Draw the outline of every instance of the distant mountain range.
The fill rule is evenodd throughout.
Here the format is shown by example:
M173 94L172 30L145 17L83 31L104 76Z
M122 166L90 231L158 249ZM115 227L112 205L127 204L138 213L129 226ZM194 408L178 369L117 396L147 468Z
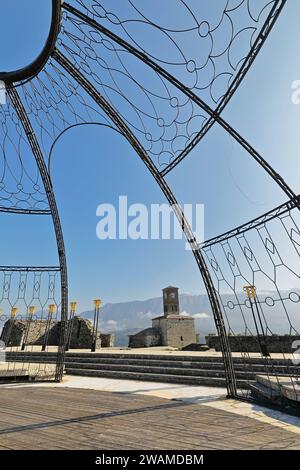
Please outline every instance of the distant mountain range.
M107 303L101 308L100 321L100 331L115 333L115 346L128 346L128 334L133 334L150 326L152 318L163 314L162 296L140 301L136 300L118 303ZM269 327L269 333L284 334L296 333L300 331L300 291L293 288L293 291L281 291L281 297L287 299L284 304L277 300L272 307L272 298L278 298L278 294L272 291L260 292L260 300L267 299L267 303L263 304L263 313ZM195 320L196 331L200 336L200 341L205 343L205 337L210 333L216 333L215 325L208 298L206 294L195 295L182 293L179 297L181 314L192 316ZM231 327L235 334L245 334L245 324L241 312L238 308L232 309L226 307L226 312ZM246 324L255 335L255 329L250 308L243 308ZM228 294L221 297L224 305L237 302L233 295ZM93 321L93 311L84 311L78 315ZM245 302L242 296L240 302ZM0 333L2 328L0 324Z
M159 297L141 301L136 300L127 302L117 303L109 303L104 305L101 310L100 321L100 330L114 333L116 338L115 341L116 346L128 346L128 334L133 334L145 328L151 326L151 319L162 314L163 310L162 298ZM203 341L205 336L210 333L216 333L214 321L208 299L206 294L195 295L189 294L180 294L180 306L181 314L192 316L195 320L196 331L200 334L200 340ZM288 317L283 305L281 302L276 302L274 307L264 306L263 312L270 328L274 333L283 334L290 334L290 323L296 330L300 331L300 303L295 303L288 300ZM245 329L243 318L238 309L231 310L226 308L231 327L237 333L243 333ZM244 309L247 325L254 330L251 309ZM234 297L228 294L222 297L224 304L235 301ZM85 311L79 315L85 318L93 319L93 311ZM276 298L273 291L266 291L262 295L269 298ZM292 291L281 292L282 297L287 298ZM297 292L294 288L293 293Z
M128 334L133 334L141 330L150 326L152 318L162 315L163 309L162 297L158 297L141 301L136 300L127 302L115 303L108 303L103 306L101 310L100 321L100 330L108 332L113 332L115 335L115 342L116 346L128 346ZM210 312L210 308L206 295L200 295L180 294L180 307L182 314L187 314L195 316L197 330L203 334L203 337L210 332L215 332L214 322ZM84 318L93 319L93 311L86 311L79 314Z

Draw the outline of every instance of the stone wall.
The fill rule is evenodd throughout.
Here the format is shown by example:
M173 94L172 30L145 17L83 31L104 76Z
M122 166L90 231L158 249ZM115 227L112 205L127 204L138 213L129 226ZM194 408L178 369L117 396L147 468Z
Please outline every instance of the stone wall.
M1 335L0 339L6 343L6 346L21 346L25 338L28 321L24 320L13 320L9 319L4 325ZM31 320L29 328L26 343L28 345L40 345L44 344L45 339L46 327L46 320ZM60 336L60 322L55 321L51 321L50 326L48 339L47 344L50 345L58 345Z
M72 330L70 346L71 349L87 349L91 348L92 342L92 336L93 326L90 320L75 316L72 325ZM26 330L28 323L26 320L13 320L9 319L5 324L2 331L0 339L5 342L7 346L21 346L25 338ZM29 345L40 345L44 344L46 327L46 320L32 320L30 323L26 344ZM61 323L60 321L51 321L50 326L47 344L50 346L55 346L59 344ZM114 343L114 335L108 334L102 334L98 331L96 346L97 348L104 347L113 347Z
M129 335L129 347L133 348L148 347L157 346L161 345L161 337L159 329L155 328L148 328L138 333L133 335Z
M72 325L72 331L70 345L70 349L90 349L92 345L92 341L93 325L91 321L80 317L75 315ZM96 347L99 348L101 347L101 334L99 331L97 335Z
M293 353L292 344L295 341L300 340L300 336L292 335L274 335L272 336L267 336L266 339L268 351L271 353ZM229 334L228 338L230 346L232 352L260 352L259 343L256 336L230 335ZM214 349L217 351L221 351L220 342L219 336L215 335L206 336L206 342L210 349Z
M101 347L107 348L114 347L114 342L115 338L114 334L103 334L102 332L100 336L101 340Z

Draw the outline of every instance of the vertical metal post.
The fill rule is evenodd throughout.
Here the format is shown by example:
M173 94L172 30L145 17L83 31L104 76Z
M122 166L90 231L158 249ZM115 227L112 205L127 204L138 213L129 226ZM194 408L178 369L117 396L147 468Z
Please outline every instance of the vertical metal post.
M256 308L257 315L261 329L261 333L259 337L260 346L262 354L265 357L270 357L270 356L267 345L267 339L265 334L259 309L257 299L257 298L256 294L253 300L254 300L254 304Z
M102 303L100 299L95 299L94 302L94 313L93 326L92 339L91 352L95 352L97 348L97 339L98 331L99 317L99 313L101 305L101 303Z
M65 351L69 351L71 344L73 328L75 314L77 307L77 302L70 302L70 316L68 326L67 339Z
M5 346L8 347L9 347L9 344L11 335L15 321L18 310L18 308L16 307L12 307L11 312L11 320L9 329L7 334L5 338Z
M54 304L50 304L48 308L48 316L47 318L45 331L43 344L42 345L42 351L45 351L47 346L50 328L51 324L52 316L55 312L56 310L56 305Z
M61 272L61 329L56 360L56 366L55 381L59 382L62 378L64 369L66 334L66 328L68 313L68 290L67 267L66 256L62 229L59 216L50 176L40 147L35 133L19 95L17 89L13 87L7 87L7 93L23 126L37 164L45 189L52 217L56 238L58 254Z
M257 334L257 337L262 356L265 357L269 357L270 355L267 348L266 339L264 332L263 325L261 319L256 297L256 287L254 286L245 286L244 289L247 295L249 301L252 314ZM253 305L255 305L257 314L261 329L260 333L259 328L257 321Z
M30 327L33 315L35 312L35 308L34 306L30 306L28 310L28 314L26 327L24 337L21 348L22 351L24 351L26 347L28 341L28 337L30 329Z

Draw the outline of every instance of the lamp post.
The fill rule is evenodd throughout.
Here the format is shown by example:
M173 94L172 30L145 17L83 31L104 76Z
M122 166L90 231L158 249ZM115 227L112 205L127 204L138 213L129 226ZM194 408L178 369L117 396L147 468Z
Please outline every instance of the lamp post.
M16 317L18 310L18 308L16 307L12 307L11 310L11 319L8 332L5 339L5 344L7 348L9 345L11 335L13 327Z
M269 357L270 355L268 351L266 338L261 317L259 310L256 293L256 286L244 286L244 291L247 296L249 301L254 322L257 334L257 337L261 352L263 357ZM254 309L255 306L256 313L259 323L259 325L257 321ZM258 329L260 324L261 331L260 333Z
M22 343L21 350L24 351L26 347L27 344L30 327L33 315L34 315L36 309L35 306L30 306L28 310L28 316L27 321L24 338Z
M11 318L14 319L15 319L18 311L18 308L17 307L13 307L11 310Z
M94 302L94 313L93 328L92 339L91 352L95 352L96 351L97 343L98 325L99 323L99 315L100 309L102 302L100 299L95 299Z
M70 316L69 320L67 337L66 348L66 349L64 350L69 351L71 343L74 319L77 307L77 302L73 302L70 302Z
M45 331L43 344L42 345L42 351L45 351L48 341L48 339L50 328L52 317L52 316L56 311L56 305L54 304L50 304L48 307L48 314Z

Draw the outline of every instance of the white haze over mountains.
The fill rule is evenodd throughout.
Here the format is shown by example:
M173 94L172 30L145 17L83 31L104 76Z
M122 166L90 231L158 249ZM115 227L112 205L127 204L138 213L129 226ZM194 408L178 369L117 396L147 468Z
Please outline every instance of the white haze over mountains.
M162 297L158 297L147 300L105 304L101 310L100 321L100 331L111 332L115 333L117 346L128 346L128 334L131 334L151 326L151 319L162 314L163 310ZM210 333L216 333L215 325L207 295L203 294L198 295L186 294L180 294L180 305L181 315L185 315L192 316L195 320L196 331L200 334L201 341L204 341L204 337ZM263 312L271 331L278 334L290 334L290 323L296 329L292 332L300 331L300 303L289 301L286 302L287 312L281 302L276 302L274 306L270 307L263 305ZM238 311L227 309L228 317L232 328L235 333L244 333L245 327L242 317ZM246 309L246 323L253 329L252 315L250 309ZM222 298L224 304L235 301L234 296L226 293ZM274 292L268 291L261 293L261 298L276 298ZM86 318L93 319L93 314L92 310L79 314ZM295 289L290 291L281 292L282 297L287 298L291 292L299 292Z
M138 301L137 300L119 303L108 303L103 306L100 312L100 330L104 332L110 332L115 334L115 346L128 346L128 334L132 334L151 326L151 322L152 318L162 315L163 310L162 297L158 297L146 300ZM263 313L269 328L268 334L272 333L279 334L297 334L300 330L300 302L294 300L298 297L300 301L300 290L294 289L287 291L281 291L281 296L286 299L291 295L292 300L285 301L285 306L280 302L276 302L273 307L263 303ZM196 331L200 336L200 341L205 343L205 337L210 333L216 333L215 325L207 295L180 294L180 307L181 315L185 315L192 316L195 320ZM231 310L227 308L226 310L231 327L235 334L245 334L245 324L241 315L238 309ZM252 310L244 308L245 317L247 324L252 332L255 332L251 311ZM278 298L278 294L273 291L264 291L259 294L260 300ZM223 304L237 301L233 295L227 294L222 296ZM93 321L93 311L86 311L78 314ZM0 334L4 324L0 323ZM243 293L240 301L244 301Z

